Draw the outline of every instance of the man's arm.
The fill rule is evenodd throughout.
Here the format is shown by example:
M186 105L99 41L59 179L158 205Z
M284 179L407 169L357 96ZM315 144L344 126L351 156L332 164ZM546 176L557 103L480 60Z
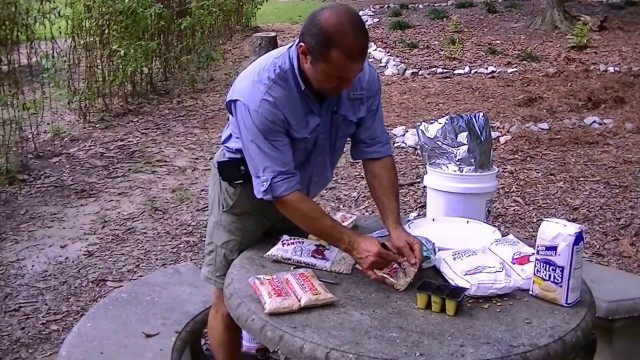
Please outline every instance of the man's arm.
M260 104L260 109L253 109L237 101L231 104L232 113L238 126L244 155L253 178L254 192L257 198L266 200L273 201L280 212L305 231L319 237L346 252L352 251L353 243L358 236L355 232L343 226L326 213L319 205L300 191L300 181L298 172L294 168L291 144L286 132L284 119L279 115L279 110L271 103L264 101Z
M383 158L364 160L363 165L366 181L372 197L379 211L382 220L389 232L394 232L402 229L402 225L400 215L399 196L398 179L394 160L392 156L388 156Z
M366 82L367 87L366 108L366 114L364 119L360 121L355 133L352 137L351 155L354 160L362 160L368 187L379 211L383 222L389 231L402 228L400 216L397 173L393 157L393 152L390 140L384 125L383 114L381 104L381 85L379 76L375 70L367 69L369 73Z
M354 160L362 160L368 187L379 211L382 220L389 232L391 245L404 256L414 265L422 261L422 248L420 242L405 231L402 225L400 216L399 195L397 173L393 157L393 151L389 137L384 125L383 114L381 104L381 86L378 72L369 68L369 74L367 84L367 109L365 117L358 125L355 133L352 137L351 155Z

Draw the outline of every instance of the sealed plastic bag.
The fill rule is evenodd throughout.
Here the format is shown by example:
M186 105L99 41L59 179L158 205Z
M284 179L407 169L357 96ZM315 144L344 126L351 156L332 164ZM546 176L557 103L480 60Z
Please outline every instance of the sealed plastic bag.
M281 274L281 278L284 279L285 284L290 291L294 294L299 301L302 308L315 307L332 304L338 300L325 286L310 269L296 269Z
M277 261L336 273L350 274L355 263L353 258L339 249L320 241L283 235L277 244L263 256Z
M534 249L528 246L512 235L494 240L487 249L501 260L508 274L517 284L520 290L529 290L531 285L534 269Z
M257 275L249 278L249 282L263 306L264 312L268 314L278 314L289 313L297 311L301 308L301 304L295 296L285 285L282 279L279 275Z
M466 294L470 296L494 296L511 292L518 288L518 283L511 278L506 272L504 267L499 260L487 250L477 249L466 249L464 250L451 250L439 251L436 255L436 266L450 283L457 286L463 287L468 289Z
M399 262L394 262L386 268L382 270L374 270L375 273L385 279L385 283L390 286L399 291L406 289L416 275L418 268L417 266L413 266L405 259L403 259Z

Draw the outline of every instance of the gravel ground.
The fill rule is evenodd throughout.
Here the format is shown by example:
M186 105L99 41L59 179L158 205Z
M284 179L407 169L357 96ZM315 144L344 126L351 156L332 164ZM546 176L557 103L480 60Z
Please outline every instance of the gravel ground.
M230 76L245 56L229 48L225 65L201 77L208 80L195 90L177 89L119 116L108 116L90 126L69 125L69 132L47 144L47 157L37 160L21 186L0 191L1 244L0 263L0 293L2 316L0 323L0 359L46 358L54 355L69 330L89 308L115 288L159 268L184 261L201 262L206 218L206 186L211 160L225 122L223 102ZM546 61L508 76L437 78L383 77L385 115L389 130L446 114L480 110L489 113L494 130L513 138L495 145L495 162L499 169L500 188L494 202L492 222L503 231L514 231L533 241L542 217L559 216L588 226L586 259L640 274L640 134L636 131L640 124L640 83L633 73L598 74L585 66L609 61L639 63L637 48L639 34L612 15L613 29L598 34L600 41L593 52L576 54L562 49L554 41L544 42L536 48ZM364 215L376 212L367 190L360 165L344 156L333 182L317 200L329 211L345 210ZM396 148L395 155L400 175L403 213L424 210L423 190L419 183L423 172L420 156L412 149ZM471 22L462 17L467 42L483 45L495 40L495 33L471 30ZM582 123L586 116L614 119L612 126L595 129ZM414 63L440 62L437 52L422 51L412 58ZM513 125L542 122L550 124L548 131L516 130ZM294 37L297 27L275 27L283 44ZM372 41L384 43L386 30L382 27L372 29ZM500 20L502 16L485 16L491 24L509 29L509 21ZM470 63L478 53L473 53L459 62L460 66ZM585 68L573 67L572 57L578 57ZM519 51L504 41L507 55ZM528 42L527 31L512 42ZM467 10L471 16L480 16L478 8ZM546 67L554 67L554 72L541 74ZM618 45L609 43L619 36Z

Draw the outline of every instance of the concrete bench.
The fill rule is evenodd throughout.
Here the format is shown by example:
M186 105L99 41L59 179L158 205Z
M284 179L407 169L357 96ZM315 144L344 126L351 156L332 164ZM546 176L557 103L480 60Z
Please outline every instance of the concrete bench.
M601 360L635 359L640 353L640 276L617 270L589 262L585 262L583 269L583 277L591 289L596 301L596 313L597 317L594 329L598 343L594 360Z
M213 287L202 281L199 276L199 269L191 263L183 263L159 270L115 290L86 313L68 334L58 353L58 360L93 360L106 359L110 360L125 359L148 360L169 359L176 336L189 320L212 304Z

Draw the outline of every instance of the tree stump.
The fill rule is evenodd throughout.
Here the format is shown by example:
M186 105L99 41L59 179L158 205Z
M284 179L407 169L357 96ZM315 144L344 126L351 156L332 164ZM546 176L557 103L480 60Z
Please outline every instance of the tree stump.
M251 56L250 55L251 62L255 61L259 57L275 49L278 48L277 33L273 32L259 32L261 33L256 33L251 36L249 44L250 44Z
M533 17L530 27L536 29L553 29L557 28L566 31L571 31L575 20L575 17L566 10L564 5L566 0L538 0L536 7L534 10Z
M277 33L273 32L262 32L258 33L254 33L249 40L250 56L241 65L236 74L236 76L250 65L250 64L263 55L277 48L278 46Z

